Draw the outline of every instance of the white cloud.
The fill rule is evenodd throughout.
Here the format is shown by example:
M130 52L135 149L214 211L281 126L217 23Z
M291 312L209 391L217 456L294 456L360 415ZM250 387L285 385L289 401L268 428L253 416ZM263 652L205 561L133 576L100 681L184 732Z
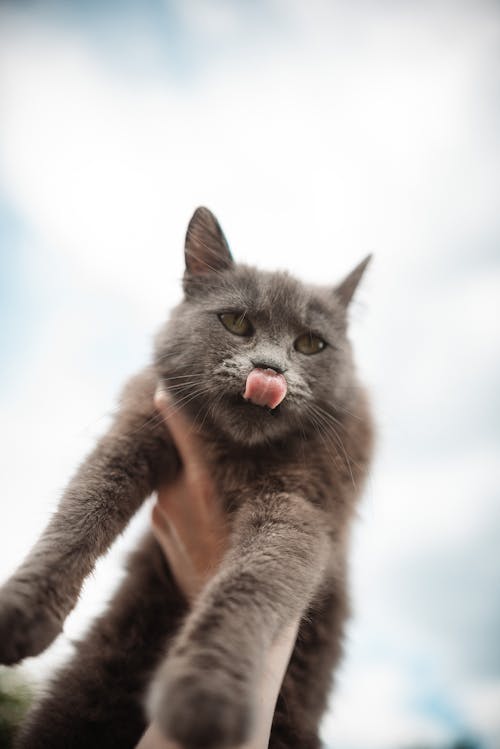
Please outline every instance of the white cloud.
M461 694L463 708L472 725L478 726L479 736L486 745L494 747L500 744L500 679L492 680L473 683L459 690Z
M318 278L301 249L316 247L315 257L335 275L369 248L414 262L409 253L433 252L442 232L451 229L463 205L462 224L474 217L475 225L492 211L493 189L477 177L478 144L470 127L485 30L476 28L465 50L451 39L443 49L439 37L403 18L400 30L370 17L370 42L366 50L354 39L352 52L333 46L299 47L297 55L280 45L263 60L239 61L238 68L209 69L182 92L168 81L123 81L101 68L78 37L36 29L16 31L5 22L2 43L3 90L2 155L10 194L49 245L74 254L85 267L136 294L147 288L159 294L159 284L152 288L148 262L157 263L168 251L165 273L180 269L179 249L184 223L195 202L206 201L225 214L245 256L264 263L272 247L273 261ZM469 184L462 186L456 175L458 154ZM458 41L471 26L464 16ZM397 41L399 30L405 33L405 47ZM332 264L327 247L340 259ZM477 205L471 214L471 191ZM292 217L292 231L284 232Z
M362 749L369 746L375 749L400 749L420 744L424 746L439 746L452 739L453 735L438 721L416 714L409 705L412 694L412 687L402 669L398 669L391 664L368 664L353 673L349 679L341 679L332 701L332 706L323 724L322 737L328 747L343 749Z

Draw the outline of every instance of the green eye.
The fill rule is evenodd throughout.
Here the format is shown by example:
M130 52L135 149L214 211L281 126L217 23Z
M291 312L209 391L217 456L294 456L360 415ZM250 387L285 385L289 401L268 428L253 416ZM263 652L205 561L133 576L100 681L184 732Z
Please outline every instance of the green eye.
M315 354L320 352L328 345L320 337L311 333L305 333L297 338L294 344L295 349L301 353L307 355Z
M236 312L238 313L223 313L219 315L219 318L226 329L232 333L239 336L245 336L247 337L252 335L254 331L252 325L249 320L245 317L245 313Z

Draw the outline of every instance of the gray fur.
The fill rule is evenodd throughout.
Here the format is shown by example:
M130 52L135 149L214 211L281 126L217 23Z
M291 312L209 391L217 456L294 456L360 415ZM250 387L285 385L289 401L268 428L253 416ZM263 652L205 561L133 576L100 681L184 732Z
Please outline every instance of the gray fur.
M367 260L336 287L307 286L285 273L266 273L233 262L227 243L215 217L205 208L195 211L186 238L185 296L157 337L153 364L127 384L113 426L82 465L63 496L58 511L26 561L0 591L0 662L13 663L42 651L61 630L65 618L75 604L84 578L148 495L176 475L180 463L168 431L153 405L153 395L159 381L169 389L175 402L200 427L218 493L231 525L231 544L219 570L190 610L151 534L129 561L129 574L107 611L100 617L29 716L17 740L18 749L133 747L147 723L143 703L165 732L187 749L229 749L248 739L253 727L255 688L265 651L293 616L302 616L300 631L277 704L270 744L273 749L318 749L318 725L326 703L333 669L340 657L343 628L348 609L346 587L347 553L351 522L372 452L372 423L364 392L357 383L347 333L347 308ZM246 376L256 364L283 370L288 384L287 397L273 412L242 400ZM223 327L217 314L230 311L245 312L256 330L252 337L235 336ZM311 330L329 344L322 352L307 356L293 349L296 337Z

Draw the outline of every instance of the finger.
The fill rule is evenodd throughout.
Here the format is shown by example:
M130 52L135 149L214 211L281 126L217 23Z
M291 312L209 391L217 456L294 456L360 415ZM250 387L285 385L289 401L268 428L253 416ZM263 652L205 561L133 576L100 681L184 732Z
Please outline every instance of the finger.
M158 505L154 505L152 512L152 528L153 534L165 553L170 562L178 554L177 545L178 544L177 537L172 526L170 524L167 517Z
M157 540L163 547L170 559L172 559L174 555L187 557L187 553L183 534L178 532L175 522L171 522L170 516L162 508L157 502L153 507L151 516L153 532Z
M174 743L169 740L165 739L156 726L153 723L148 729L135 749L180 749L179 745Z
M183 464L186 468L195 465L198 467L203 464L202 455L202 449L199 438L192 423L188 420L182 411L181 408L177 407L166 390L159 386L154 397L155 406L162 414L175 443Z
M153 528L160 534L170 534L170 526L167 515L163 511L160 505L156 502L152 509L151 517Z

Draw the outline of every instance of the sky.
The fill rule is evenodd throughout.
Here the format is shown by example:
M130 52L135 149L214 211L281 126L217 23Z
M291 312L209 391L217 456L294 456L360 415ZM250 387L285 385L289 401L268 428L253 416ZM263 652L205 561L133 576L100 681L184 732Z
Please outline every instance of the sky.
M268 269L286 268L307 281L334 284L370 251L375 258L351 309L351 333L360 375L370 390L377 422L378 451L353 535L351 568L353 613L346 640L346 654L321 732L327 749L403 749L423 744L440 749L465 736L484 749L500 747L500 516L498 303L500 287L500 5L485 1L359 2L315 0L187 0L24 2L0 5L0 449L3 498L0 503L0 580L13 572L44 526L74 468L105 428L123 381L150 359L152 335L180 296L184 232L193 208L204 203L217 213L237 259ZM70 650L70 640L82 632L120 579L124 556L148 521L147 506L96 570L58 642L38 659L28 659L23 669L41 680Z

